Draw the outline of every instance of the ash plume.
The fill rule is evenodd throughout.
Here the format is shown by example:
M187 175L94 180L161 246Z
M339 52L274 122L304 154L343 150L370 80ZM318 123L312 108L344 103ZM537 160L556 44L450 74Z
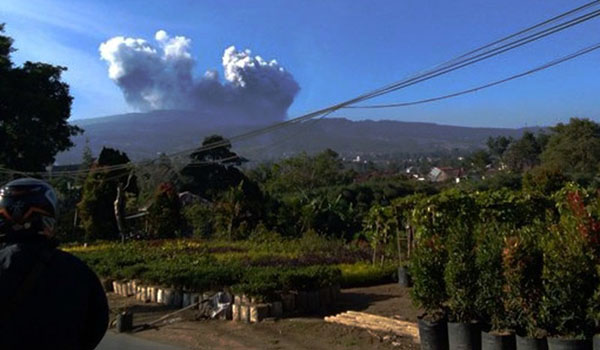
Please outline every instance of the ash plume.
M155 45L140 38L114 37L101 44L99 48L101 58L108 63L108 75L121 89L128 104L142 111L165 109L178 109L202 111L220 121L244 123L259 123L279 121L285 118L287 111L299 89L297 82L276 60L267 61L259 56L253 56L250 50L239 51L233 45L225 49L222 58L224 76L222 80L216 70L207 70L202 77L195 77L193 73L195 62L190 52L191 40L182 36L171 37L162 29L155 34Z

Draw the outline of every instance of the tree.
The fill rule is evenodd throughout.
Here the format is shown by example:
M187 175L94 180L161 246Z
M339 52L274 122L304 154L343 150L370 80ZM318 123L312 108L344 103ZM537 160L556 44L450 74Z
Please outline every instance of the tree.
M542 151L542 149L535 135L529 131L525 131L520 139L512 143L505 152L504 160L509 169L519 172L533 168L535 165L539 164L539 156Z
M93 155L91 149L89 145L89 140L90 139L86 138L84 149L82 154L82 158L81 162L80 169L81 170L89 171L91 168L93 164L94 160ZM85 181L87 173L82 173L77 180L78 183L81 184Z
M205 198L210 199L215 199L222 193L232 187L238 186L242 182L244 183L243 188L244 192L253 197L261 197L260 190L256 184L245 176L237 167L247 160L231 151L231 145L230 141L223 137L218 135L213 135L205 138L200 148L190 155L191 162L182 169L181 174L187 178L187 182L183 186L183 190L188 190Z
M21 171L42 171L48 165L54 162L56 154L73 146L71 137L84 131L80 128L68 124L72 100L68 85L61 81L61 74L67 68L43 63L25 62L22 67L14 67L9 54L14 51L11 38L0 34L0 165ZM0 24L0 33L4 32L4 24Z
M172 238L180 235L181 233L183 218L181 212L181 205L177 191L174 185L170 183L162 183L156 190L153 202L148 210L149 226L150 236L154 238Z
M468 161L469 161L471 165L477 173L482 174L486 172L487 166L492 162L490 155L487 151L483 150L478 150L473 153L468 157Z
M329 149L324 151L313 156L310 156L305 153L283 160L273 165L265 186L270 193L275 194L288 193L295 192L308 193L318 188L327 186L349 184L352 179L352 174L344 169L343 164L337 153Z
M541 160L544 165L551 165L565 170L570 173L590 173L598 171L600 159L600 124L594 122L588 119L571 118L570 122L567 124L560 123L551 128L551 133L547 141L546 147L544 151L541 155Z
M497 159L501 159L505 152L513 141L512 137L498 136L496 137L489 137L486 144L492 157Z
M379 254L381 266L383 265L385 258L385 250L387 246L395 236L399 234L399 225L396 214L393 206L386 206L374 205L369 212L364 221L364 231L373 250L372 262L374 266L377 262L378 252Z
M109 166L121 165L129 163L129 159L126 154L110 148L103 148L96 162L93 166L87 177L83 186L82 199L78 206L82 223L88 240L99 239L117 239L119 231L115 217L114 204L117 194L117 188L121 186L123 191L132 195L137 195L138 191L136 179L131 170L126 167L114 169Z
M243 181L237 186L231 187L221 195L215 205L214 224L216 233L229 240L242 238L246 238L251 230L256 224L256 216L252 207L252 203L248 199L243 190Z
M140 189L139 201L143 205L152 200L157 188L164 183L170 183L177 188L181 186L179 179L179 175L176 169L176 165L166 154L161 154L155 162L141 166L136 167L136 173L138 176L138 182Z

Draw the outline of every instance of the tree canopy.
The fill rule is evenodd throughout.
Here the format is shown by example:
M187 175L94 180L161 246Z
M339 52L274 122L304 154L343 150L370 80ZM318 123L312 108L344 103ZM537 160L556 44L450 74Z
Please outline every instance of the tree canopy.
M61 74L67 68L36 62L26 62L20 67L14 67L9 54L14 51L11 37L1 35L4 30L4 24L0 24L0 92L0 165L22 171L38 171L43 170L45 166L52 164L56 154L73 146L70 137L83 132L80 128L70 125L67 121L70 116L72 100L68 85L61 81Z
M560 123L550 129L552 132L548 139L546 147L540 157L544 165L551 165L562 169L566 172L573 173L592 173L597 171L600 160L600 124L594 122L588 119L571 118L570 122L567 124Z

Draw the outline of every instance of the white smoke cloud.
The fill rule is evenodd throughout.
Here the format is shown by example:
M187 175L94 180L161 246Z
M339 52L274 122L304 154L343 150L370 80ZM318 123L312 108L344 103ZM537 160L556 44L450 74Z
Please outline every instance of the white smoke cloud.
M224 78L222 82L217 71L208 69L202 77L194 77L192 73L195 62L190 52L191 40L182 36L171 37L163 30L159 30L155 35L156 46L142 39L128 38L120 36L112 38L101 44L99 49L101 58L107 62L109 76L121 89L128 103L138 109L144 111L159 109L188 109L209 112L216 118L248 122L263 122L282 120L300 88L292 75L281 67L276 60L267 61L259 56L253 56L250 50L238 51L233 45L225 50L222 59Z

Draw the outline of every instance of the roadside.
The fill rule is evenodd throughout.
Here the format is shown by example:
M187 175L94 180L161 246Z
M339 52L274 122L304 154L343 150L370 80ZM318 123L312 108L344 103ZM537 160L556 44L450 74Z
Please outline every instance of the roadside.
M364 330L331 323L325 323L321 317L286 318L279 320L269 320L254 324L215 320L199 320L196 311L182 312L180 321L159 328L136 333L135 336L150 340L177 345L187 349L303 349L319 350L360 349L367 347L375 349L419 349L409 338L383 339L384 334L377 334ZM335 313L351 310L358 311L415 322L419 311L412 306L408 293L408 289L400 287L396 284L387 284L381 286L347 289L343 290ZM113 316L126 307L133 312L135 325L154 320L173 310L162 305L138 302L133 298L124 298L109 292L109 300Z

